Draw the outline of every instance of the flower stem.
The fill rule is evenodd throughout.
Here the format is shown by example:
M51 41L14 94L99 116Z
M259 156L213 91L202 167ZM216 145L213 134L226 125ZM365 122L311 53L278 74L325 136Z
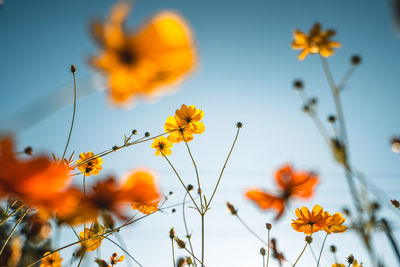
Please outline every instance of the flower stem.
M319 255L317 263L317 267L319 266L320 261L322 253L326 240L328 236L328 234L327 232L323 241L321 249Z
M184 225L186 232L186 236L187 238L189 243L190 249L193 255L194 255L194 252L191 240L191 236L188 229L187 222L185 214L185 208L187 193L185 193L182 205L182 212ZM195 260L193 256L193 262L195 266L197 265Z
M308 245L307 241L303 249L298 257L292 267L296 267L295 266L303 254L306 249Z
M17 227L22 221L25 216L29 211L29 208L28 208L19 219L15 225L14 226L10 233L7 237L0 251L0 255L2 254L8 242L15 231Z
M268 230L268 234L267 241L268 239L267 244L268 242L267 249L267 263L266 267L269 267L269 263L270 249L270 229L266 229Z
M218 180L211 197L206 207L205 212L207 212L209 206L210 206L215 194L217 190L222 177L224 171L229 159L234 147L236 142L238 138L239 133L241 128L237 128L237 130L236 135L230 150L227 157L220 174Z

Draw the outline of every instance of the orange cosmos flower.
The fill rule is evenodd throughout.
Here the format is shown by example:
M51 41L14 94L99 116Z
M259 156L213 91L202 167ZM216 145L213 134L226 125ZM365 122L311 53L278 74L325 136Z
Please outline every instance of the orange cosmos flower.
M122 262L124 259L125 258L124 255L121 255L119 258L117 253L113 253L111 257L110 255L110 264L113 266L117 264L118 262Z
M102 166L103 160L99 157L97 157L88 161L88 159L89 159L95 156L93 152L90 151L86 153L81 153L79 156L79 161L78 159L76 163L78 170L85 174L86 176L95 175L99 174L99 171L102 170Z
M347 267L343 264L336 263L331 266L332 267Z
M173 145L168 139L163 136L158 137L160 138L154 138L154 140L151 146L151 147L156 149L155 155L158 156L161 154L163 156L171 155L172 153L171 149Z
M139 203L145 205L152 205L160 199L160 195L156 179L154 174L148 170L142 169L138 169L131 172L122 187L121 192L121 197L126 201L133 203Z
M57 252L50 254L50 252L46 252L43 256L50 255L42 259L40 266L41 267L61 267L61 262L64 260L59 256L61 255Z
M278 220L282 215L284 213L285 207L290 198L295 197L295 198L306 199L312 197L314 189L318 182L318 177L314 172L294 171L290 165L286 165L279 169L275 174L275 180L280 190L277 195L268 193L261 189L256 188L247 190L245 194L247 198L255 202L261 209L265 210L274 209L277 213L275 220Z
M332 41L329 39L337 33L334 30L330 29L326 31L322 31L320 23L315 23L313 27L310 31L308 35L296 29L294 32L294 40L292 44L292 48L296 50L302 50L298 57L301 60L305 59L308 54L319 54L323 57L328 57L334 53L333 48L337 48L341 47L339 42Z
M160 12L154 16L138 30L131 32L126 31L123 24L131 8L131 4L124 2L119 2L111 11L108 21L94 23L92 28L94 37L103 50L100 54L91 60L92 65L107 74L111 97L112 101L116 104L122 104L142 96L151 96L159 93L162 87L177 84L193 69L196 63L196 51L190 28L181 16L172 12Z
M309 208L303 207L300 209L296 208L295 213L298 219L292 221L291 225L294 230L299 232L303 232L307 235L311 235L313 233L322 230L331 223L331 217L326 215L324 211L321 206L315 205L310 213Z
M16 153L13 148L13 143L11 137L4 137L0 139L0 197L14 196L34 206L41 206L46 203L50 204L58 194L66 188L70 182L69 173L69 167L64 164L57 164L50 159L44 156L40 156L26 160L21 160L15 157Z
M330 212L325 212L325 216L331 217L331 221L330 222L324 229L328 234L335 233L342 233L346 231L347 229L347 227L342 224L345 222L345 219L342 214L337 212L331 216L329 213Z

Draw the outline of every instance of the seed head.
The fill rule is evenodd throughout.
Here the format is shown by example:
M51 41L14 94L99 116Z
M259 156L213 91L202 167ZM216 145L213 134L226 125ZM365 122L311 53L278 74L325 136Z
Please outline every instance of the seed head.
M353 55L351 58L351 60L350 60L352 65L356 66L360 64L362 59L361 60L361 56L357 55Z
M303 88L303 82L300 80L295 80L293 83L293 87L297 90L302 90Z
M75 65L71 65L70 68L71 73L75 74L77 70L76 66Z

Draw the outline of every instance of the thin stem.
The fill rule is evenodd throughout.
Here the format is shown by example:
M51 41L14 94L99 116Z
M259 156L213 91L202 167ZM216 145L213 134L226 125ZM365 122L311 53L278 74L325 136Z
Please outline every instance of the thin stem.
M356 66L355 65L351 65L350 67L344 75L341 81L338 86L339 91L342 91L344 88L347 82L350 78L351 76L354 72L356 68Z
M174 242L173 238L171 238L172 252L173 267L175 267L175 257L174 246Z
M187 222L185 214L185 205L186 201L187 193L185 193L182 205L182 212L184 225L186 232L186 236L188 240L191 251L194 256L194 252L191 240L191 236L188 229ZM193 262L196 267L196 262L194 258L193 257Z
M202 213L201 216L202 232L202 252L201 263L203 267L204 267L204 262L205 246L205 221L204 223L205 217L205 213Z
M201 210L203 213L203 206L202 195L202 191L200 183L200 180L198 172L197 166L193 157L191 151L187 142L183 134L182 135L182 136L184 140L186 146L189 154L194 166L196 174L197 181L200 198Z
M10 233L7 237L0 251L0 255L2 254L8 242L15 231L17 227L22 221L25 216L29 211L29 208L28 208L19 219L15 225L14 226Z
M268 230L268 234L267 241L268 239L267 244L268 242L267 251L267 263L266 267L269 267L269 263L270 249L270 229L266 229Z
M315 262L317 263L318 260L315 253L314 252L312 245L310 243L309 249L312 255Z
M317 263L317 267L319 266L320 261L322 253L326 240L328 236L328 234L327 232L323 241L321 249L319 255Z
M207 212L209 206L210 206L215 194L217 190L222 177L224 171L229 159L234 147L236 142L238 138L239 133L241 128L237 128L237 130L236 135L230 150L227 157L220 174L218 180L211 197L206 207L205 212Z
M67 151L67 150L71 137L74 124L76 111L76 96L77 92L76 87L76 81L75 72L73 72L74 90L74 100L73 113L72 120L70 128L69 134L65 148L62 156L61 160L63 160Z
M238 218L238 219L245 228L255 237L261 242L269 248L269 244L268 244L259 236L244 222L238 214L237 214L234 216Z
M8 215L2 220L0 221L0 225L2 225L4 223L11 217L16 213L21 210L24 206L25 205L22 205L16 209Z
M77 266L78 267L80 266L82 262L86 252L86 248L83 248L82 257L81 255L80 260Z
M265 255L262 255L263 261L262 267L265 267Z
M166 159L169 164L178 178L182 185L185 189L187 193L190 197L193 203L197 209L200 214L201 214L201 210L199 208L197 204L190 193L186 186L179 175L176 170L172 164L169 160L168 157L161 152L162 156Z
M128 251L123 248L124 247L120 245L111 239L107 237L104 238L108 240L111 242L121 249L124 253L130 257L136 264L142 267L144 266L140 264ZM119 239L120 244L122 240L121 237L118 235L116 235L117 239Z
M307 247L308 244L307 241L303 249L298 257L292 267L296 267L295 266L303 254Z
M205 267L205 265L194 255L185 247L184 249L192 256L196 259L194 260L196 260L200 263L202 267Z

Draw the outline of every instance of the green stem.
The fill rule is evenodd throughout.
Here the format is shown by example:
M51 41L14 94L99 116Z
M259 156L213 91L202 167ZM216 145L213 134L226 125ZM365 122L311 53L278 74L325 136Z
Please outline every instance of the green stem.
M202 213L197 204L192 196L181 178L172 164L169 160L168 157L161 152L162 156L166 159L169 164L178 178L182 185L186 191L187 193L190 197L193 203L200 214Z
M10 233L7 237L0 251L0 255L2 254L8 242L15 231L17 227L22 221L25 216L29 211L29 207L19 219L15 225L14 226Z
M174 241L171 237L172 252L173 267L175 267L175 258L174 245Z
M188 229L187 222L185 214L185 208L187 193L185 193L182 205L182 213L183 217L184 225L186 232L186 234L189 244L192 254L194 255L194 252L191 240L191 236ZM195 260L193 257L193 262L195 266L197 265Z
M303 249L298 257L292 267L296 267L295 266L303 254L307 247L308 244L307 241Z
M229 159L235 145L236 141L237 141L240 130L238 127L236 135L230 150L227 157L220 174L218 180L211 197L206 207L205 212L207 212L209 206L210 206L215 194L217 190L222 177L224 171Z
M328 236L328 234L327 232L323 241L321 249L319 255L317 263L317 267L319 266L320 261L322 253L326 240Z
M72 120L70 128L69 135L67 141L61 161L63 160L67 151L67 150L71 137L74 124L76 111L76 96L77 92L76 85L76 80L75 73L73 72L74 90L74 98L73 115Z
M16 213L21 210L24 206L25 205L22 205L19 207L11 213L4 218L4 219L0 221L0 226L4 223L11 217Z
M270 247L270 231L268 228L268 238L267 236L268 240L267 253L267 263L266 267L269 267L269 263Z

